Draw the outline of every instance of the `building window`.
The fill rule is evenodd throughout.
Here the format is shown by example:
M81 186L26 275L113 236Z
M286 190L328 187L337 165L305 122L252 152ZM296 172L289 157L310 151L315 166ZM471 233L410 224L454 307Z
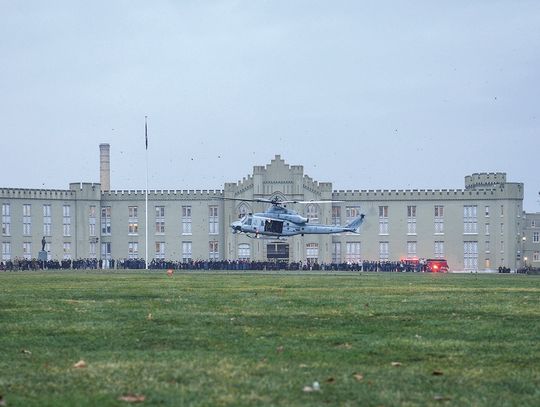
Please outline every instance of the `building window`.
M51 236L51 226L52 222L51 209L51 205L49 204L44 204L43 207L43 232L44 236Z
M214 235L219 233L219 223L218 210L218 206L209 206L209 234Z
M441 259L445 257L444 246L444 241L435 241L434 244L434 257L437 258L441 258Z
M210 241L209 244L209 259L212 260L218 260L219 258L218 241Z
M485 235L489 235L490 233L490 225L491 224L487 223L485 225Z
M504 233L504 223L501 223L500 226L500 234L503 235Z
M388 206L379 206L379 234L382 235L387 235L388 233Z
M23 242L23 258L27 260L30 260L32 257L32 246L31 242Z
M88 220L89 228L89 236L93 237L96 236L96 206L92 204L89 208ZM94 254L96 253L94 249Z
M464 265L465 271L478 271L478 242L474 241L464 241Z
M31 216L31 205L29 204L24 204L23 207L23 235L28 236L32 235L31 234L31 223L32 225Z
M70 205L63 205L63 237L67 237L71 236L71 222L70 209Z
M417 258L417 242L415 241L407 241L407 258L409 259L413 258Z
M500 241L500 253L503 254L504 254L504 241Z
M533 232L532 237L532 242L535 243L539 243L540 241L540 232Z
M464 225L464 234L477 234L477 206L469 206L465 205L464 208L464 215L463 219Z
M155 206L155 233L159 235L161 235L165 233L165 207L163 206Z
M536 262L540 261L540 252L538 251L534 251L533 254L533 261Z
M318 212L318 206L314 204L308 204L306 207L306 216L309 221L313 223L317 223L319 219Z
M182 260L185 262L190 262L192 259L192 242L191 242L185 241L187 242L182 242Z
M11 243L9 242L2 242L2 260L11 260Z
M490 208L489 206L485 206L485 217L489 217L490 215Z
M71 259L71 243L69 242L64 242L63 245L63 258L64 260L68 260Z
M161 260L165 259L165 242L155 242L155 259Z
M97 244L95 241L91 241L89 244L89 258L95 259L96 257L97 259Z
M379 241L379 260L382 261L388 261L389 259L389 242L385 241L381 241L380 243Z
M485 253L488 254L490 253L490 242L491 241L487 240L485 242Z
M407 234L416 234L416 206L407 206Z
M346 209L346 224L348 224L356 218L360 216L360 207L358 206L347 206Z
M341 207L339 206L332 206L332 224L338 226L336 225L341 225Z
M332 245L332 262L337 264L341 262L341 243L339 242L333 242Z
M101 210L101 235L111 235L111 207L102 207Z
M444 206L440 205L435 205L434 208L434 226L435 234L443 234L444 232Z
M138 207L136 206L129 206L128 209L128 235L138 235Z
M346 250L345 261L348 263L359 263L361 260L361 242L346 242Z
M128 242L128 258L131 259L136 259L139 257L138 252L138 242Z
M533 219L531 221L531 228L535 228L536 226L536 221L537 220Z
M191 235L192 233L192 207L190 206L182 206L182 234L185 235Z
M504 215L504 205L501 205L500 208L500 216L503 217Z
M2 206L2 235L6 236L10 236L11 217L10 212L10 204L8 203L3 203Z
M318 253L319 249L317 243L307 243L306 246L306 259L308 263L308 264L315 263L318 261Z
M111 243L109 242L102 242L101 245L101 259L104 260L111 260L112 258L111 247ZM107 267L106 264L105 267Z
M239 244L238 247L238 259L241 260L250 260L250 246L251 245L243 243L245 244Z
M242 202L238 208L238 219L243 219L249 212L249 210L246 204Z

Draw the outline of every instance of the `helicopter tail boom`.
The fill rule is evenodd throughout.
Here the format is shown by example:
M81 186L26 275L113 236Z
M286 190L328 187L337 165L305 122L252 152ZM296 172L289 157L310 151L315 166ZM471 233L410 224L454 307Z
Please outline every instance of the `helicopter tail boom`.
M344 229L347 231L354 232L356 233L360 227L364 220L365 215L363 214L360 215L360 216L356 218L346 225L345 225Z

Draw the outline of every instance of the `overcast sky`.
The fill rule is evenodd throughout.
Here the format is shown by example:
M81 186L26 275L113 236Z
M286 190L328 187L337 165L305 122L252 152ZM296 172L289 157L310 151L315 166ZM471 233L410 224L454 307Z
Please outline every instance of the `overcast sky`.
M525 183L524 209L539 212L540 100L540 1L503 0L403 1L316 1L312 0L148 1L0 0L0 94L1 142L0 187L67 189L69 182L99 182L99 143L111 143L111 189L145 189L144 115L149 117L150 189L222 189L225 182L234 182L251 173L254 165L267 165L277 153L290 165L303 165L306 173L317 181L332 182L334 189L377 189L464 188L464 176L476 172L506 172L508 181Z

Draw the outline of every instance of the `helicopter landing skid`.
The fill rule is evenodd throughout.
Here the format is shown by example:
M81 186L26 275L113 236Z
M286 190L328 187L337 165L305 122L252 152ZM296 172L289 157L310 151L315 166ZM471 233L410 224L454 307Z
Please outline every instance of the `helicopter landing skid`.
M286 237L282 236L275 236L257 235L251 235L246 233L246 236L253 239L266 240L286 240Z

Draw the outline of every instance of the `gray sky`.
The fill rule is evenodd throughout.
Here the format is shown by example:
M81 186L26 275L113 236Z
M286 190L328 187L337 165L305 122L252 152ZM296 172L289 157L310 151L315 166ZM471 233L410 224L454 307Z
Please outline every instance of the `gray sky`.
M475 172L507 172L508 181L525 182L525 210L539 212L540 96L540 1L501 0L455 1L256 1L148 1L0 0L0 74L1 156L0 187L67 188L69 182L99 182L99 142L111 143L111 183L113 189L143 189L145 184L144 116L149 115L150 189L221 189L224 182L234 182L252 172L253 165L266 165L278 153L288 164L303 165L307 174L317 180L332 182L335 189L463 188L465 175Z

